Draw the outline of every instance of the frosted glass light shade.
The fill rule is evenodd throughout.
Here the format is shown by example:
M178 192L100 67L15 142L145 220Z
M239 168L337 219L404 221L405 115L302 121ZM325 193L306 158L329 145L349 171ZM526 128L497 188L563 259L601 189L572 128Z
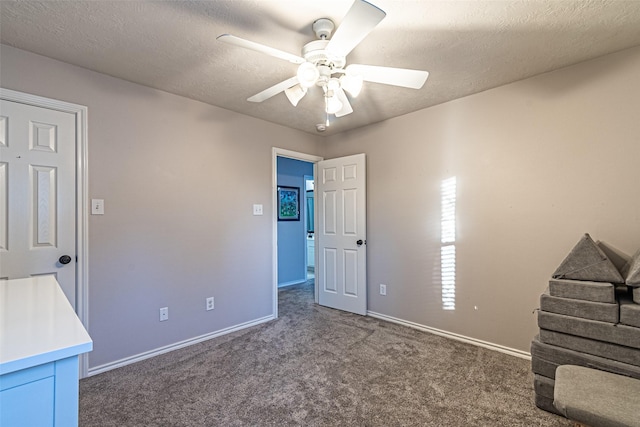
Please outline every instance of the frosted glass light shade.
M335 91L339 89L340 87L340 81L336 78L330 78L327 84L327 89L330 91Z
M298 68L297 73L297 77L299 82L302 87L308 88L314 86L320 76L319 70L317 68L313 63L307 62L303 62Z
M285 94L290 102L294 107L297 106L298 102L304 97L307 92L307 89L298 84L292 87L284 90Z
M361 75L345 74L340 78L341 87L351 95L354 97L358 96L362 88L363 84L363 78Z
M335 95L326 98L326 112L329 114L334 114L342 109L342 104L336 96Z

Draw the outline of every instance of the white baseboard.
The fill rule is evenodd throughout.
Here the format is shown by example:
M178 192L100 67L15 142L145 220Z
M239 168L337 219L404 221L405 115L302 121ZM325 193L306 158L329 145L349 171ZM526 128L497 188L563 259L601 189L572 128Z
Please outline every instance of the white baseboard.
M307 279L303 279L305 280L295 280L287 282L280 283L278 284L278 288L281 288L295 285L302 284L307 282Z
M210 333L179 342L142 353L88 369L88 376L92 376L114 369L118 368L166 353L224 335L264 323L276 319L272 314L252 321L247 322Z
M175 350L182 348L237 331L264 323L276 319L272 314L258 319L240 324L207 334L142 353L88 369L88 376L92 376L163 354ZM532 360L530 353L450 332L430 327L409 321L378 313L371 311L367 311L368 316L398 324L426 332L452 339L489 349L528 360ZM304 282L289 283L287 286Z
M382 314L370 311L367 311L367 315L376 318L405 326L448 338L485 348L503 353L528 360L531 360L531 354L523 351L480 340L450 332L430 327L409 321Z

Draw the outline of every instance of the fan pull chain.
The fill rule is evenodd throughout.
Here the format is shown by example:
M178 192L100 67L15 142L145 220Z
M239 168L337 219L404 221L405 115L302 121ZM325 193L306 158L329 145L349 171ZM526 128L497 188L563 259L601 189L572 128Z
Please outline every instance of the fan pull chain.
M321 87L323 88L325 104L325 111L326 117L325 126L328 127L330 126L328 107L329 107L328 102L329 104L328 97L328 92L327 85L325 84Z

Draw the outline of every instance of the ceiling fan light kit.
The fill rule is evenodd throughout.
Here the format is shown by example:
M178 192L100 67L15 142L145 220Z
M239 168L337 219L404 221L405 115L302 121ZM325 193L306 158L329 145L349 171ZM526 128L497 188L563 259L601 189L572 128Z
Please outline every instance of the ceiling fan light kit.
M337 96L333 95L327 95L326 97L325 95L326 101L326 112L329 114L336 114L342 109L343 105L341 101L339 100Z
M304 62L299 66L296 74L300 85L306 88L314 87L320 76L320 72L317 67L313 63L309 62Z
M427 71L354 64L347 65L346 57L378 24L386 15L384 11L364 0L355 0L352 6L343 19L341 24L332 36L335 25L330 19L322 18L313 22L312 28L318 39L304 45L299 56L228 34L218 35L217 40L279 58L299 65L295 76L277 84L249 98L249 102L262 102L284 91L294 108L313 86L319 86L323 91L325 101L326 125L315 125L318 132L324 131L329 124L329 113L339 117L350 114L354 112L345 91L355 99L361 91L364 81L416 89L422 88L428 76Z
M340 78L340 83L342 88L350 94L354 98L358 96L362 89L364 80L362 75L350 74L344 73Z

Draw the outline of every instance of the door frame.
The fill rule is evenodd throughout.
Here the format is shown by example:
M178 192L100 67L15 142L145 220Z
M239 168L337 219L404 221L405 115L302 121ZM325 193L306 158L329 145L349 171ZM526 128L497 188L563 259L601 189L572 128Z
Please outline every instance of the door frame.
M77 315L85 328L89 330L88 299L88 158L87 147L88 135L87 122L88 107L80 105L3 88L0 88L0 99L43 108L69 113L75 116L76 128L76 154L75 167L76 187L75 191L76 211L76 296L75 307ZM88 352L79 356L80 377L86 377L88 372Z
M304 202L300 202L304 204L304 212L305 234L305 280L308 276L308 266L309 262L308 257L307 235L306 228L309 213L307 208L306 191L306 185L307 181L313 181L314 183L314 235L315 233L315 163L314 166L314 176L306 175L303 176L303 181L304 191L301 191L302 194L301 199L304 198ZM315 237L314 239L314 247L315 245ZM315 271L314 276L315 278ZM315 263L314 266L315 269Z
M278 319L278 274L277 276L278 267L277 224L278 226L277 215L277 205L276 201L277 187L277 157L283 157L313 163L314 175L314 180L317 179L316 172L317 166L317 162L324 160L322 157L314 155L273 147L272 150L272 190L271 194L272 198L272 271L273 307L273 317ZM317 228L318 218L316 205L314 202L314 228ZM316 285L315 301L317 302L318 298L317 289ZM317 258L317 249L316 252L316 260Z

